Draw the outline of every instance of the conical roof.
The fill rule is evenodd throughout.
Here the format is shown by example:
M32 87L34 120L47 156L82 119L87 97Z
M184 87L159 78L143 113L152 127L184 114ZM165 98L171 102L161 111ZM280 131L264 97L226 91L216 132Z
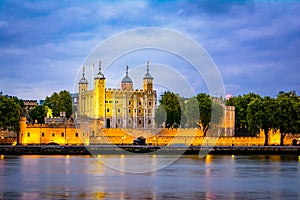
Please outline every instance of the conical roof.
M153 79L153 78L149 72L149 60L147 63L147 71L145 75L144 74L144 79Z
M131 79L128 75L128 66L126 66L126 74L124 78L122 79L121 83L133 83Z
M88 82L86 78L85 77L85 67L83 67L83 70L82 77L79 82L79 84L88 84Z
M99 71L96 76L95 79L105 79L104 75L101 71L101 61L99 61Z

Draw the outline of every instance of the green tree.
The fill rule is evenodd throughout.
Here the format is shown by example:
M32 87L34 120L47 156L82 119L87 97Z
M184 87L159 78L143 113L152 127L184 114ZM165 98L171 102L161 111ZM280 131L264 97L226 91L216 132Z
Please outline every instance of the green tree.
M180 123L181 128L183 125L183 127L187 124L187 120L184 110L185 110L186 102L186 98L182 97L178 94L176 94L177 97L179 101L181 114Z
M265 141L264 145L267 146L268 144L268 134L270 129L276 130L277 112L276 114L277 104L276 99L267 96L263 98L259 97L250 102L247 109L247 116L248 130L253 134L251 135L255 135L260 132L261 128L264 132L265 137Z
M160 101L161 106L163 107L167 114L166 123L166 127L179 127L179 126L181 123L181 109L179 96L173 93L174 92L169 92L164 92Z
M46 112L45 105L40 105L36 107L30 111L29 115L31 119L33 124L34 124L37 119L37 123L42 124L44 123L44 120L46 116Z
M286 93L282 93L278 95L277 100L278 105L276 111L277 117L278 115L278 119L276 122L276 126L280 131L281 136L280 139L280 145L284 145L284 139L286 135L287 134L292 133L290 134L295 134L299 132L299 120L300 122L299 115L299 97L293 92L290 92Z
M212 102L212 106L211 111L212 109L211 123L217 126L223 125L224 115L224 106L220 103L222 102Z
M190 127L198 127L198 124L200 120L199 104L197 98L195 97L190 97L185 104L185 106L184 113L186 118L186 122L189 128Z
M19 103L21 101L15 97L16 98L9 98L6 96L0 96L0 129L3 130L19 131L19 124L20 116L22 108Z
M44 104L48 106L51 110L52 108L53 115L54 117L58 117L60 116L60 112L66 112L66 117L69 118L72 114L72 98L70 92L63 90L58 93L54 92L50 97L46 97L45 102Z
M209 95L207 94L201 93L196 96L196 97L198 101L200 115L198 123L200 129L203 131L204 135L205 137L207 132L208 131L211 120L212 102L212 101Z
M59 105L59 97L58 93L54 92L49 98L48 95L45 99L44 105L47 105L51 110L52 108L53 116L57 117L59 116L61 111Z
M240 95L236 97L233 97L228 100L227 99L226 105L231 106L235 106L235 132L238 134L247 134L249 133L248 128L249 126L247 120L247 112L248 106L250 103L252 101L258 98L260 98L260 95L252 93L250 93L242 96Z
M160 127L164 124L162 123L166 123L167 115L167 114L163 106L162 107L161 103L155 111L155 120L156 124Z

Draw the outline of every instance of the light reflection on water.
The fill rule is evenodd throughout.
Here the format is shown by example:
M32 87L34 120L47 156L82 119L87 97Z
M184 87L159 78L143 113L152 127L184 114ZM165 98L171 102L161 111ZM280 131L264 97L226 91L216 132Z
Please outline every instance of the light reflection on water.
M160 170L149 173L126 173L111 169L91 156L10 156L4 155L0 161L0 199L126 199L166 199L170 198L191 199L300 199L299 185L300 181L300 164L298 156L224 156L207 155L204 159L196 156L183 156L173 164ZM117 162L124 169L129 165L141 165L141 161L150 165L155 165L158 159L165 159L167 163L171 156L160 157L153 155L136 156L102 155L97 158L104 161Z

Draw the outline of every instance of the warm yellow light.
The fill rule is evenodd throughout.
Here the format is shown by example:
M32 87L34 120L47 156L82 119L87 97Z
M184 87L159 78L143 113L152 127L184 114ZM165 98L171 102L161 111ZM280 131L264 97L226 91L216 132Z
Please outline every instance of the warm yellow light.
M126 156L123 154L119 157L124 158Z
M3 160L4 159L4 155L0 155L0 160Z
M70 155L67 155L64 157L69 158L70 158Z
M206 164L211 163L211 155L206 155L205 160L205 162L208 163Z
M97 155L98 158L101 158L101 155Z
M234 159L235 155L230 156Z

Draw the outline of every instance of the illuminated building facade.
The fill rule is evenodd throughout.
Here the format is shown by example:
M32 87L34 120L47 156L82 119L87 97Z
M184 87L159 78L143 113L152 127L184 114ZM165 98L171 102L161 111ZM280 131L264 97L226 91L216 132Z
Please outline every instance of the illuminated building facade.
M151 129L155 128L154 118L157 99L156 91L153 88L153 78L149 72L149 62L147 62L146 68L146 72L143 78L143 90L134 89L132 80L128 74L128 65L126 68L126 76L121 80L121 89L106 89L106 79L104 75L101 71L101 61L99 64L99 71L94 80L94 89L88 91L88 80L85 78L84 67L82 77L79 82L78 105L78 115L81 120L85 118L96 119L100 120L102 123L101 128L122 128L145 129Z

